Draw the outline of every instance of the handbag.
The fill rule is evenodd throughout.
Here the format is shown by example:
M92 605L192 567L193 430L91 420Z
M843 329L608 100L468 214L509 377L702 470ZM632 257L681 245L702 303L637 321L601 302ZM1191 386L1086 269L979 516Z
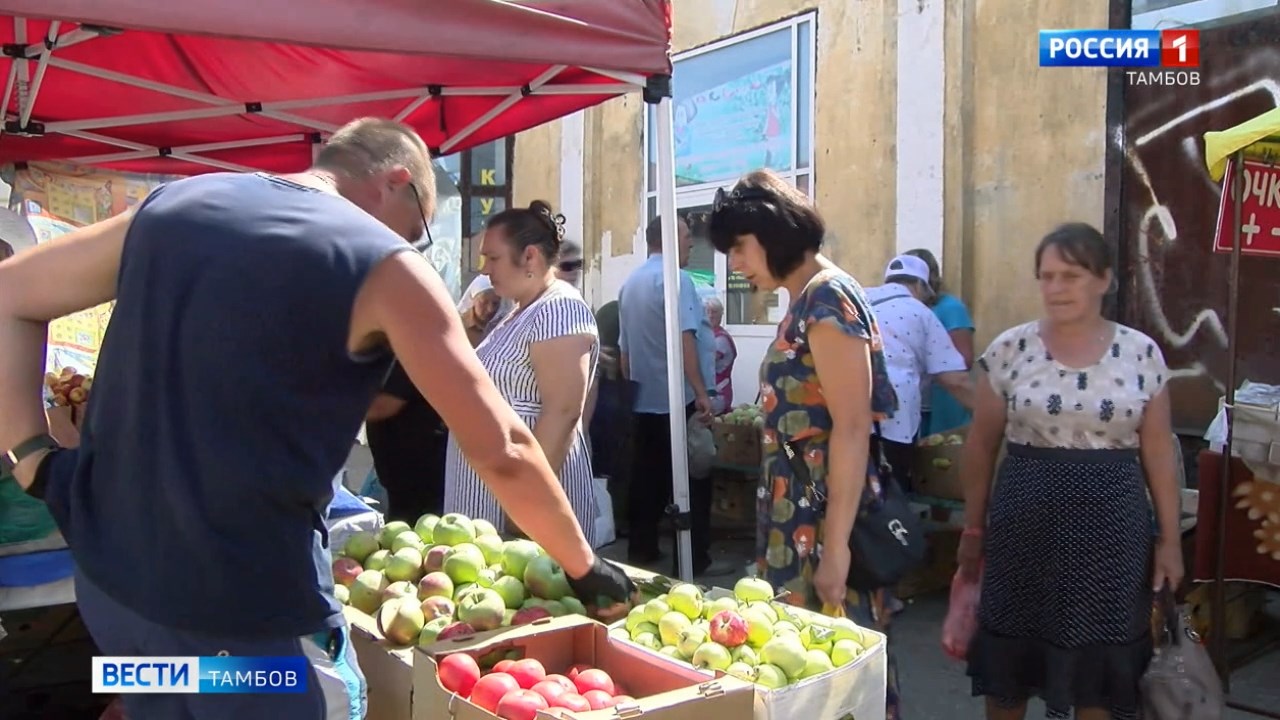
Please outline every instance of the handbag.
M864 487L853 529L848 539L852 559L846 585L852 589L865 591L894 586L924 561L927 549L921 520L911 509L905 494L894 478L891 467L885 456L880 438L880 426L876 423L870 449L878 465L881 491L878 495L869 481ZM802 455L792 441L782 441L782 447L792 467L796 480L804 484L816 511L823 515L826 509L826 498L813 481Z
M1221 720L1225 712L1225 700L1220 679L1205 648L1199 641L1199 637L1188 625L1184 616L1175 605L1172 591L1167 586L1159 593L1164 630L1152 659L1140 682L1142 713L1143 720Z

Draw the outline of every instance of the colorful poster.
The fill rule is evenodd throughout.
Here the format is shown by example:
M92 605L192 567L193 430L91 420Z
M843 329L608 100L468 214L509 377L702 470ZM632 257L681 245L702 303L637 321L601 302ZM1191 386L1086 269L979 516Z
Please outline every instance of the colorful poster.
M674 144L677 185L688 185L733 178L762 167L788 171L793 165L794 129L792 125L792 62L788 59L749 72L688 97L681 97L677 81L674 117Z
M133 174L67 165L34 163L15 173L9 204L24 216L34 231L37 244L48 242L79 227L109 218L141 202L155 187L174 178L170 176ZM68 365L83 373L92 374L96 366L97 355L110 318L112 302L50 322L46 363L46 371L55 372Z

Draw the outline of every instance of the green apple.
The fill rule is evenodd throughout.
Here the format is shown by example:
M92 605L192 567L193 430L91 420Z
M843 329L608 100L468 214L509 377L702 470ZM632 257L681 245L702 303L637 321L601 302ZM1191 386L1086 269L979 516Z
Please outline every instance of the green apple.
M661 635L659 628L656 624L645 621L637 624L633 630L628 633L633 638L638 635L645 632L650 632L657 636Z
M478 538L486 536L495 537L499 537L499 533L495 526L487 520L481 519L474 519L472 522L476 537Z
M763 602L752 602L747 605L746 609L759 612L767 618L772 623L778 622L780 618L777 612L769 603Z
M692 628L693 624L689 617L674 610L664 615L659 621L658 625L663 645L677 645L681 635L684 631Z
M387 562L385 573L390 581L396 582L405 581L415 584L422 576L422 564L423 560L421 552L413 547L404 547L395 551Z
M484 556L486 565L491 565L495 563L499 563L502 559L505 543L500 537L495 534L493 535L478 535L474 541L473 544L480 548Z
M473 583L478 580L481 569L485 567L483 553L478 547L470 543L461 543L453 546L453 552L444 560L444 570L455 583Z
M760 663L758 651L749 645L741 645L731 650L734 662L740 662L754 667Z
M662 646L660 639L656 635L651 632L643 632L636 635L631 641L641 646L655 650L659 650Z
M780 667L766 663L756 666L756 671L755 682L764 687L770 689L779 689L789 684L789 679L785 673Z
M631 640L632 638L625 628L616 628L609 630L609 637L613 639L624 640Z
M750 608L740 614L747 624L747 643L756 648L760 648L770 639L774 636L774 624L771 619L758 609Z
M692 659L697 650L709 641L709 637L706 631L696 627L690 627L681 633L676 644L683 658Z
M862 647L855 641L848 639L841 639L835 641L832 647L830 655L833 663L835 667L842 667L857 659L863 651Z
M401 521L393 521L385 524L379 535L379 543L382 548L390 550L395 539L399 534L412 530L408 523Z
M800 631L798 627L790 621L782 620L774 624L774 632L775 636L783 634L789 634L799 637Z
M377 534L369 531L360 531L349 536L344 545L343 554L359 562L363 565L366 558L379 549L379 542Z
M433 541L438 544L442 544L450 546L456 546L463 543L471 543L477 538L473 521L465 516L457 513L450 513L442 517L433 529Z
M453 597L454 601L457 602L461 600L464 596L478 589L482 589L475 583L460 583L455 585L455 589Z
M805 653L806 662L805 666L797 676L798 679L808 678L830 672L834 669L833 661L827 653L821 650L815 649L809 649Z
M426 546L416 532L412 530L406 530L395 537L392 542L391 550L393 554L403 548L412 548L417 549L420 553L426 550Z
M415 597L405 597L395 599L385 607L389 607L393 609L390 613L379 612L379 620L382 631L387 640L396 645L403 646L408 646L417 642L426 623L425 617Z
M359 574L350 586L350 602L351 606L367 614L374 615L382 601L382 593L388 587L389 583L383 572L379 570L365 570Z
M807 650L818 650L823 652L829 654L832 648L834 640L834 630L815 625L811 625L801 632L801 639Z
M476 582L476 583L482 587L492 587L497 578L497 574L488 568L480 568Z
M634 632L639 625L647 621L647 615L643 606L638 606L631 609L625 619L624 626L629 632Z
M523 584L519 579L509 576L503 576L496 579L490 587L503 598L506 607L513 609L519 608L525 599L525 588Z
M432 514L426 514L418 518L413 528L414 531L424 543L429 544L434 543L433 534L434 528L439 521L439 516Z
M552 600L557 600L572 593L566 576L561 566L548 556L541 555L529 561L525 568L523 579L525 586L529 593L537 597Z
M569 610L561 600L544 600L541 606L549 612L552 617L562 617L570 614Z
M665 645L658 650L662 654L671 657L676 658L680 657L678 650L675 646Z
M732 664L731 654L724 646L713 642L704 642L694 653L691 659L694 666L702 669L725 670Z
M345 605L349 604L350 596L350 591L348 587L344 585L336 585L334 588L334 594L335 598L340 604Z
M523 580L528 563L540 555L540 547L531 541L519 539L504 542L501 561L504 574Z
M736 582L733 591L734 596L741 602L745 603L770 601L776 594L769 582L760 578L745 577Z
M701 618L704 602L704 597L700 589L690 583L681 583L674 586L667 594L667 602L673 610L681 613L691 620Z
M735 661L728 666L725 670L726 674L750 682L754 682L756 673L754 667L742 662Z
M441 617L430 621L425 624L419 636L418 643L419 647L426 647L435 643L437 637L442 630L454 622L451 617Z
M768 664L775 665L783 670L789 679L797 676L805 667L807 662L805 649L797 634L775 634L775 636L762 647L759 654L762 661Z
M660 597L649 601L641 607L646 619L650 622L657 623L666 614L671 611L669 604Z
M714 599L708 599L704 604L702 619L709 621L716 616L719 612L726 611L738 612L740 608L739 604L733 597L723 597Z
M386 549L379 549L369 555L363 564L364 570L376 570L381 571L385 569L391 556L391 551Z
M576 615L587 616L587 610L581 601L571 595L567 595L559 599L559 603L563 604L569 614Z
M416 586L413 582L405 581L396 581L389 584L382 594L383 605L394 598L403 597L410 597L417 600L417 590Z
M504 611L502 626L506 627L511 626L511 624L517 611L513 609L509 608Z
M465 595L459 602L456 613L459 620L470 625L478 631L492 630L501 626L506 608L502 597L491 589L479 588Z

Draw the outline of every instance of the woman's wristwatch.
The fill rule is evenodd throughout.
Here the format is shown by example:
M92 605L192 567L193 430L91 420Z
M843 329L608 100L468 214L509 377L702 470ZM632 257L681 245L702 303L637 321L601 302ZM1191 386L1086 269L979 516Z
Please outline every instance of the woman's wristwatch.
M11 475L15 467L29 456L44 450L60 449L61 445L49 433L42 433L19 443L9 450L0 455L0 476Z

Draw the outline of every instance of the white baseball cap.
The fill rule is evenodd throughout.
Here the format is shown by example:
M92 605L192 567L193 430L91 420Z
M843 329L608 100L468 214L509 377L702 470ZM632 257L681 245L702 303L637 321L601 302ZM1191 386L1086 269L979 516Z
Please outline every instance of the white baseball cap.
M930 282L930 274L928 264L919 257L903 254L895 257L886 265L885 279L897 276L907 276L915 278L921 281L927 286Z

